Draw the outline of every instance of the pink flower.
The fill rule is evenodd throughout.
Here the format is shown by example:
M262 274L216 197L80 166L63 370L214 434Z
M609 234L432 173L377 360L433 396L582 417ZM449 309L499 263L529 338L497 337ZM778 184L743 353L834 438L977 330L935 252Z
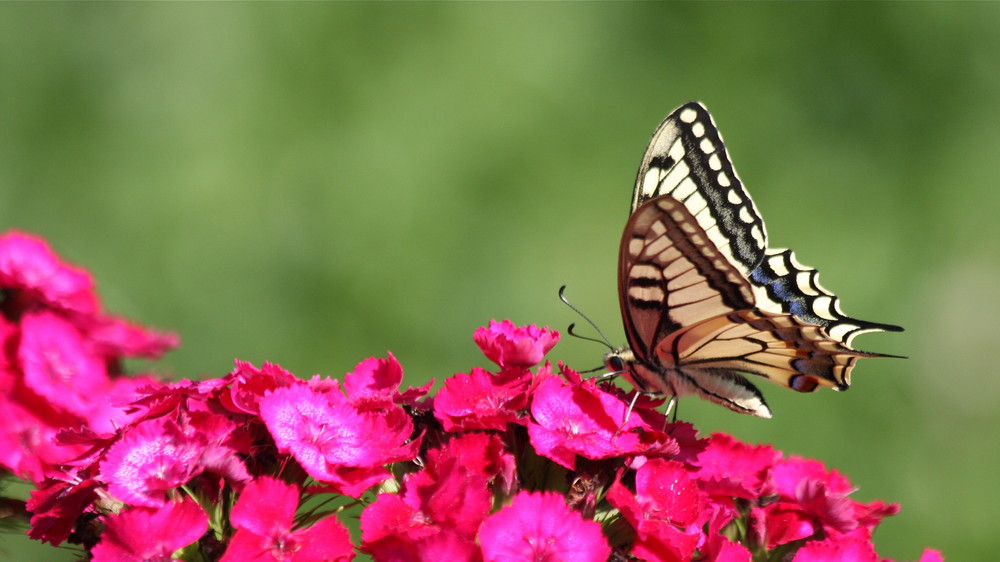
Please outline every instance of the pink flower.
M261 416L274 439L280 453L290 453L309 474L318 481L331 485L335 491L358 498L366 489L392 476L384 465L414 458L419 447L419 439L407 443L413 432L412 421L401 408L395 406L387 410L361 412L338 392L318 392L305 383L270 391L260 402Z
M605 562L612 552L597 523L584 518L566 505L563 497L553 493L537 493L521 492L505 507L485 520L479 532L479 537L484 561L489 562L518 562L526 560L547 561L570 560L577 562Z
M704 451L699 454L695 463L699 468L697 475L708 493L723 496L732 496L752 500L772 492L766 489L772 466L781 459L781 454L768 445L752 446L741 442L728 435L715 433Z
M403 379L403 371L401 366L390 352L387 359L369 358L359 363L352 372L346 374L344 378L344 392L360 410L389 408L395 404L413 404L427 393L434 381L432 380L422 387L415 389L411 387L405 392L401 393L397 390Z
M878 562L879 558L871 543L871 537L865 529L859 529L849 534L836 536L820 541L810 541L797 551L792 561L797 562Z
M204 511L190 499L177 502L169 502L158 508L132 508L115 515L108 516L106 527L100 541L92 550L93 562L129 562L137 560L158 561L168 561L175 551L197 541L207 530L208 522Z
M130 323L123 319L110 316L96 316L77 320L82 330L86 333L95 353L104 357L113 358L118 356L139 357L150 359L157 359L166 352L178 346L179 338L176 334L167 332L163 333Z
M70 461L85 451L85 447L77 445L65 446L57 442L57 436L66 424L79 423L78 418L54 412L43 402L26 407L19 402L0 396L0 410L3 416L3 422L0 426L0 466L37 485L49 477L62 476L62 471L59 466Z
M187 423L185 428L169 417L156 418L129 427L120 440L110 447L100 465L100 480L108 484L108 489L116 498L133 505L160 507L166 502L167 492L188 482L206 470L227 476L232 481L238 483L248 478L245 468L233 450L225 445L225 438L234 428L233 424L222 417L195 412L183 420Z
M539 363L543 357L559 340L559 332L547 328L540 328L534 325L518 327L508 320L498 322L491 320L488 327L482 327L476 330L473 339L487 357L492 361L502 367L530 367Z
M480 474L489 480L500 483L501 490L508 491L514 486L516 478L516 459L504 449L504 443L498 435L477 432L466 433L450 438L440 448L427 451L428 469L440 466L445 466L452 461L472 474Z
M331 514L309 527L292 530L300 493L298 487L273 478L264 476L247 484L232 510L230 520L237 530L221 560L225 562L261 562L272 561L305 562L348 561L354 559L354 552L347 529Z
M12 231L0 236L0 288L15 291L18 295L4 303L4 307L23 305L38 301L50 307L86 315L97 314L99 306L92 279L87 272L61 263L45 241L17 231Z
M944 562L944 558L940 552L936 550L930 549L925 549L922 554L918 562Z
M593 460L640 452L656 443L646 443L631 429L643 426L638 415L625 420L627 405L618 398L599 389L591 381L575 387L568 385L555 376L543 380L533 395L531 406L532 420L528 425L529 438L536 452L571 470L575 467L576 454ZM670 439L666 434L660 434L664 439Z
M834 470L829 472L819 461L791 457L776 463L772 469L772 482L779 496L779 501L764 508L767 542L769 548L813 535L821 530L828 536L850 533L860 526L866 529L872 529L883 516L897 512L899 507L878 502L868 505L857 503L846 496L854 490L848 480Z
M85 417L102 404L101 399L110 382L103 360L90 353L87 342L73 325L54 313L46 311L26 314L21 321L21 339L18 355L23 371L25 385L57 407L81 417Z
M469 374L457 374L445 380L444 385L434 398L434 414L448 432L482 429L504 430L509 423L517 423L528 403L528 395L532 382L530 373L521 374L513 372L494 375L480 368L473 368Z
M612 484L607 495L608 501L617 508L637 532L632 554L642 559L654 561L674 561L689 560L703 539L702 528L707 519L706 513L707 497L699 488L697 480L676 460L652 459L636 471L634 495L619 480Z
M269 391L279 388L290 386L301 383L293 374L274 364L265 362L260 369L247 362L237 360L235 368L223 379L228 385L228 389L223 390L220 394L220 401L226 409L235 412L255 415L259 414L259 401Z
M406 476L401 494L381 494L361 515L363 550L378 559L392 559L404 552L424 552L431 542L438 545L474 544L474 536L490 510L492 498L488 484L489 480L502 472L514 460L502 451L498 437L472 433L454 437L440 448L428 451L426 467L422 470Z
M30 500L26 504L28 511L32 513L28 535L33 539L50 543L57 546L69 538L80 515L85 512L98 497L97 490L98 483L93 478L71 484L51 479L39 485L37 489L32 491Z

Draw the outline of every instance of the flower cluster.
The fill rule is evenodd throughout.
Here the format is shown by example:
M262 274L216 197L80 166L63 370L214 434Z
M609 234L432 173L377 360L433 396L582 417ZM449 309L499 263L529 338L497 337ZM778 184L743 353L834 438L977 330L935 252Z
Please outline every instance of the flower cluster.
M0 430L0 467L35 486L24 508L30 516L29 536L55 545L74 544L94 560L341 561L363 553L378 561L650 560L655 561L880 561L871 544L873 529L897 506L854 501L848 479L817 461L785 456L768 446L752 446L720 433L701 438L690 424L668 420L646 399L629 408L632 397L609 383L586 380L566 365L541 362L560 337L556 331L502 321L477 330L473 340L497 367L450 376L432 398L429 385L400 391L403 369L392 355L364 360L339 380L315 376L305 381L271 363L258 367L238 361L230 373L214 380L164 382L149 376L122 377L123 357L155 357L176 344L176 338L137 327L101 313L90 276L60 262L43 242L16 232L0 236L0 409L8 418ZM360 509L360 528L351 533L345 525L347 508ZM938 552L926 550L920 561L942 561Z

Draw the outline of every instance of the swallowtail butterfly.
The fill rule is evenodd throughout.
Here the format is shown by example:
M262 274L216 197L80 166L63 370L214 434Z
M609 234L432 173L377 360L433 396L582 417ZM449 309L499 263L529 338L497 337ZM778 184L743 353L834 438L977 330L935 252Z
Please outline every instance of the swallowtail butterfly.
M692 393L738 412L768 418L772 415L759 390L746 377L752 374L803 393L822 387L848 389L851 370L859 358L886 356L853 349L850 341L858 334L875 331L901 331L901 327L857 320L841 313L837 297L819 285L817 270L799 264L790 250L768 248L764 223L734 170L721 137L707 109L695 101L676 109L657 128L642 160L633 193L630 216L621 241L618 273L620 303L629 347L606 354L606 367L625 375L639 391L676 397Z

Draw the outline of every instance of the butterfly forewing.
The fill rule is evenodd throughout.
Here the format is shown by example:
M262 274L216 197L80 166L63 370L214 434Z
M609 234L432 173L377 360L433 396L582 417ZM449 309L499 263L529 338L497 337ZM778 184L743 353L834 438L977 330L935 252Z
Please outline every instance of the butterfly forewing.
M849 346L853 337L861 333L877 331L900 331L901 327L860 320L847 316L840 310L839 299L819 284L817 271L798 262L790 250L768 249L766 229L755 205L735 171L721 136L709 112L699 102L689 102L671 113L657 128L640 165L633 193L631 212L647 201L662 195L670 195L684 204L719 249L752 285L757 307L770 312L792 314L805 321L824 327L830 336Z
M731 263L747 277L763 257L767 244L766 230L753 202L745 190L731 163L720 134L707 110L699 102L690 102L671 113L657 128L640 165L633 194L631 212L647 201L662 195L670 195L684 204Z
M752 307L753 292L751 286L717 249L684 206L670 196L662 196L640 207L630 218L623 237L620 252L620 297L627 334L634 353L641 359L649 359L657 344L676 330L705 319Z

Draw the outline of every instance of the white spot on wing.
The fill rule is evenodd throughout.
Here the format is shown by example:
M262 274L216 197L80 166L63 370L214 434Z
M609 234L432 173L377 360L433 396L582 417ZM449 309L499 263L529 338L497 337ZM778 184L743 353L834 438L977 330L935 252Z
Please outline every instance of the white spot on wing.
M673 244L668 238L661 236L648 243L645 250L648 255L655 255L665 250Z
M695 122L692 126L691 130L695 137L701 137L704 135L705 131L704 125L700 122Z
M788 270L784 261L780 256L772 256L768 261L769 265L774 271L777 276L782 277L789 274L789 270Z
M830 310L831 302L831 297L825 296L821 296L812 301L812 306L813 312L818 316L830 320L837 320L837 317L832 314Z
M731 184L730 180L728 176L725 172L719 172L717 181L720 185L724 187L729 187Z
M734 205L739 205L742 203L742 199L739 193L734 189L730 189L727 193L727 198L730 203Z
M704 138L699 145L702 151L706 154L710 154L715 152L715 147L709 138Z
M754 222L754 218L750 212L748 207L741 207L739 213L739 219L745 223L749 224Z
M711 169L717 171L721 169L721 161L717 153L713 153L708 160L709 165Z
M680 120L687 123L691 123L697 120L697 113L694 109L690 108L685 108L679 115Z
M811 277L808 271L802 271L800 270L795 277L796 285L800 292L808 296L817 296L822 293L818 292L811 283ZM798 266L802 264L794 264Z

